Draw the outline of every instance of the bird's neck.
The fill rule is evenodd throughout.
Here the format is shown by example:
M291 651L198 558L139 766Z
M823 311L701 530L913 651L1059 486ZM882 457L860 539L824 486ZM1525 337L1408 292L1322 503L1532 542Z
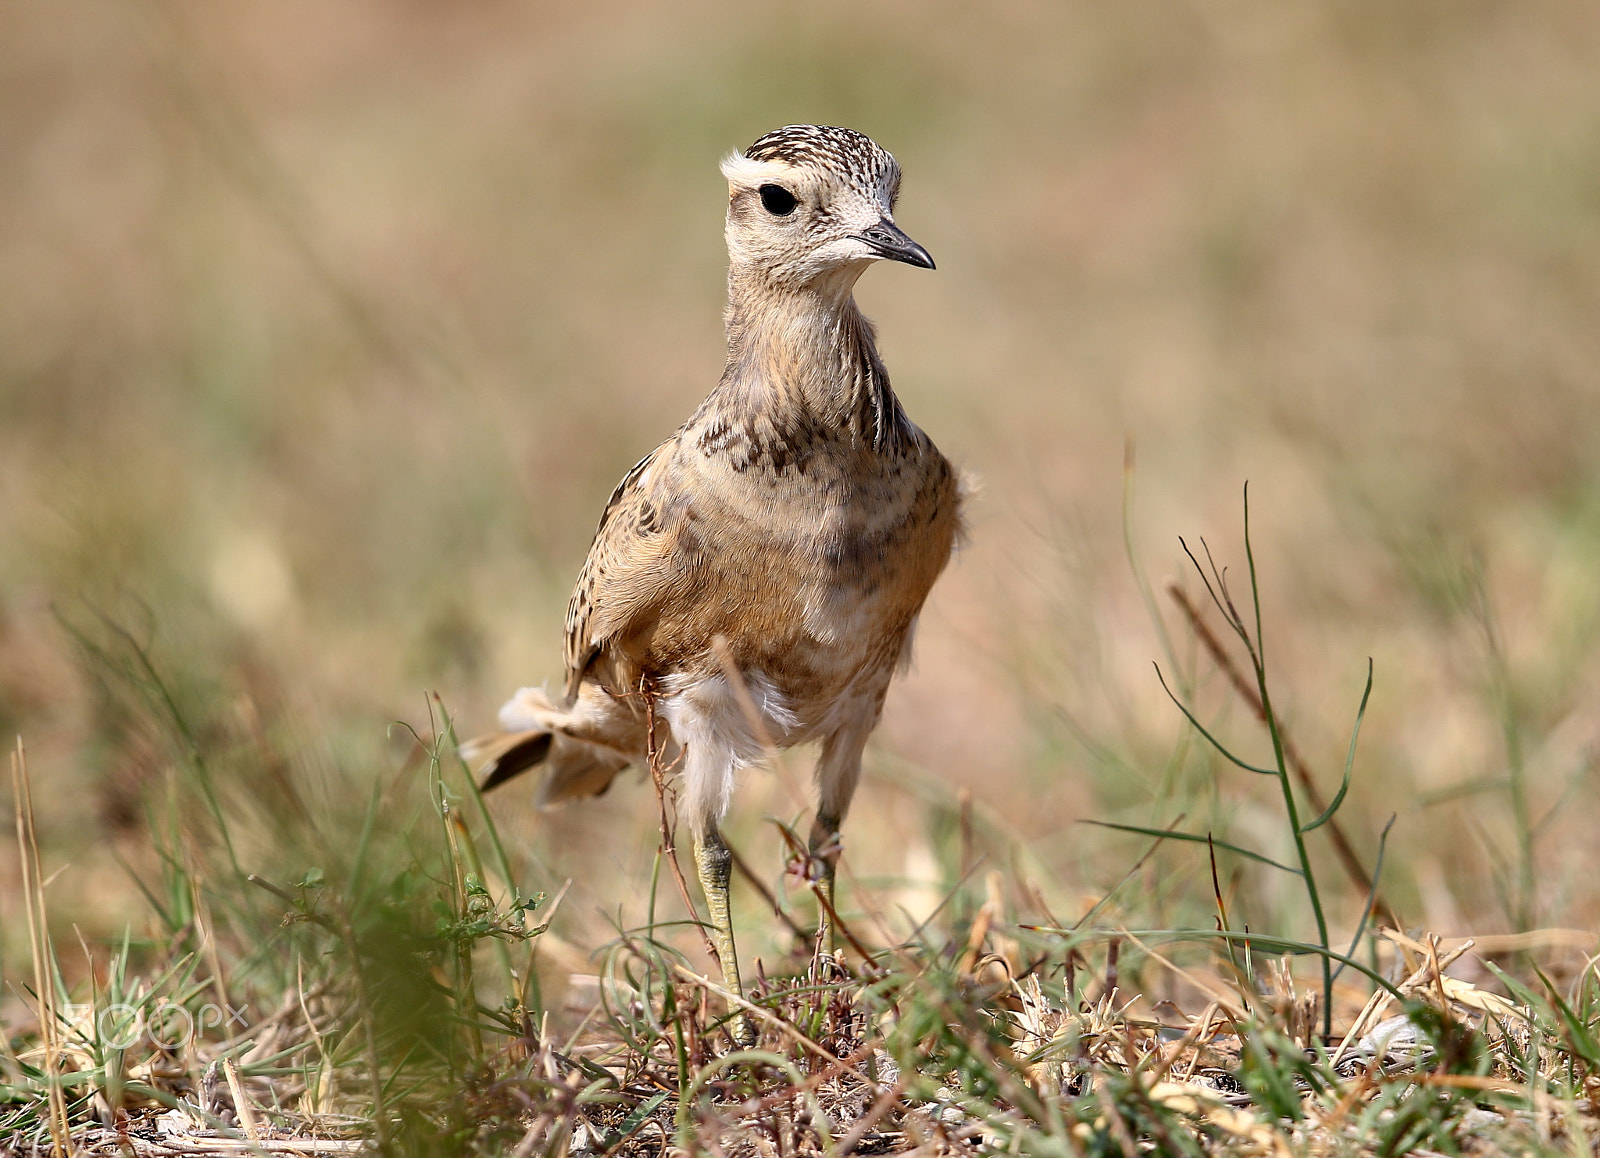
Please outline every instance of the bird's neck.
M852 291L861 267L846 268L803 285L778 286L737 268L730 271L727 315L728 360L721 389L735 391L744 404L764 411L783 412L850 432L881 448L898 439L905 420L876 349L872 326L857 308Z

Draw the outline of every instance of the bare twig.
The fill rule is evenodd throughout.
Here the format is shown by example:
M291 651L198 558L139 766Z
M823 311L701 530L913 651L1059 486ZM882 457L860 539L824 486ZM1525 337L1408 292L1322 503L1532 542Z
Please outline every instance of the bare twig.
M705 924L700 921L683 873L677 859L675 843L676 827L670 816L665 780L667 769L662 766L660 749L657 740L654 690L647 685L641 685L640 694L645 708L647 731L647 765L653 782L659 809L660 850L668 864L681 898L690 917L701 935L706 949L712 959L720 962L720 957Z

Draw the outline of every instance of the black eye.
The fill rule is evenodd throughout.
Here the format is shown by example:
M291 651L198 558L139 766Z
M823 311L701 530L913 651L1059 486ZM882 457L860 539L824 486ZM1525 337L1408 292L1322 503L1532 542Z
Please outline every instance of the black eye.
M763 205L768 212L777 216L786 216L794 211L797 205L797 199L790 191L777 184L765 184L758 189Z

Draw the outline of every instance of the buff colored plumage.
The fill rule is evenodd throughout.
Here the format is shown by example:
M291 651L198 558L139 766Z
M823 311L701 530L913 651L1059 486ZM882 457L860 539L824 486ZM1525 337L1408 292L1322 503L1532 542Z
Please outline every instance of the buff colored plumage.
M647 743L643 693L653 698L667 760L681 752L682 794L726 984L736 992L740 984L727 903L730 857L718 829L740 768L759 761L766 748L820 739L817 816L809 840L830 904L842 822L859 778L862 749L879 716L889 682L908 654L917 615L952 551L959 525L958 476L948 461L905 415L876 351L872 328L852 299L853 284L870 263L883 258L932 269L933 260L892 222L901 175L895 159L862 134L847 129L799 125L776 130L722 164L730 188L726 235L730 255L727 363L721 381L681 429L627 473L607 505L569 606L563 694L525 687L500 712L503 732L469 742L462 750L489 788L533 767L542 770L539 803L600 794L623 767L644 762ZM729 661L743 689L730 685Z

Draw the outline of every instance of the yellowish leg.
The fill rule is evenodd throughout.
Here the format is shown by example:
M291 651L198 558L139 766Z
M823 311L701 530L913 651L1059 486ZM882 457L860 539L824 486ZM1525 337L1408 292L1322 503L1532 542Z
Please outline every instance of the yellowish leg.
M713 941L720 963L724 986L730 993L742 996L741 981L731 923L729 896L732 860L731 853L715 824L709 824L706 831L695 839L695 856L698 876L708 907ZM729 1022L729 1029L736 1045L745 1048L753 1046L756 1040L755 1030L743 1013L736 1013Z

